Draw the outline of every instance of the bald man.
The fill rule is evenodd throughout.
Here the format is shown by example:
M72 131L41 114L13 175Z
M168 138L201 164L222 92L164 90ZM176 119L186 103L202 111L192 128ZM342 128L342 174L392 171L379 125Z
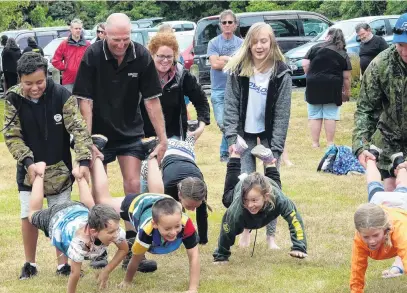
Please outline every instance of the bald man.
M146 157L146 152L141 140L144 136L143 127L143 122L140 112L139 105L142 100L159 139L159 144L149 156L156 157L160 163L167 147L167 140L163 116L159 97L162 90L152 57L145 47L131 40L131 25L130 20L124 13L114 13L107 18L105 30L106 34L105 40L95 43L89 47L82 59L72 93L78 97L81 112L87 123L88 130L92 134L102 134L108 138L107 144L102 153L93 145L93 157L102 156L105 167L110 163L115 161L117 156L123 178L124 191L126 195L140 193L140 171L141 161Z

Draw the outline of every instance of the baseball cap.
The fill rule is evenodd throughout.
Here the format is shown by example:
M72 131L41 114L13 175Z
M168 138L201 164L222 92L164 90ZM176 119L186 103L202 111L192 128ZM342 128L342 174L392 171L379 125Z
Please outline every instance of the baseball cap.
M406 13L402 15L401 15L397 21L394 28L393 29L393 39L392 43L407 43L407 13Z

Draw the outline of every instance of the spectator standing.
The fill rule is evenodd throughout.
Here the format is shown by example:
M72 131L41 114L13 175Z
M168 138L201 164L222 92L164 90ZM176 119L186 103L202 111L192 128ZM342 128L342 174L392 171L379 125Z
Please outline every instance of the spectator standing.
M96 41L104 40L106 36L105 27L105 23L99 23L97 27L97 32L96 30L97 36Z
M369 65L363 76L361 85L360 96L357 102L357 108L355 114L355 122L353 134L353 151L363 166L366 166L366 158L376 159L369 151L371 143L384 151L377 161L377 165L384 181L384 186L386 191L393 191L396 187L396 179L394 173L389 171L389 167L391 163L391 155L400 152L407 154L407 148L405 142L407 138L406 131L407 126L404 122L407 118L407 90L406 86L407 82L407 13L400 16L393 29L393 44L395 44L378 55ZM407 163L404 162L398 165L398 169L407 167Z
M215 119L223 135L220 147L220 158L221 162L227 162L229 158L228 144L224 134L225 131L223 121L224 103L227 74L223 72L223 68L227 63L232 55L239 49L243 42L242 39L234 35L234 33L237 27L237 19L232 10L225 10L219 16L222 34L214 38L209 42L208 47L207 56L209 56L209 61L211 65L210 75L211 83L211 100L214 113Z
M82 21L78 19L72 19L70 26L70 34L67 40L62 42L57 49L52 60L52 63L54 67L62 72L62 85L66 88L71 92L72 92L75 80L79 67L80 63L85 52L87 48L90 44L90 42L84 39L82 32L83 26Z
M21 56L21 51L16 42L14 38L8 38L6 45L2 52L2 68L4 73L5 81L5 87L6 85L5 92L10 88L18 83L17 66L17 62Z
M147 113L159 140L158 144L149 157L157 157L160 162L167 148L167 140L164 121L159 97L161 96L162 90L153 59L145 47L131 40L131 25L130 20L124 13L114 13L107 18L105 40L94 43L85 53L80 65L73 92L80 100L80 109L86 121L89 133L102 134L108 138L108 142L102 153L93 145L93 157L103 157L104 166L118 159L123 179L123 185L125 195L140 193L140 174L141 160L145 159L145 151L141 140L144 136L143 121L140 111L140 100L144 103ZM125 238L133 238L129 230ZM149 267L156 267L156 262Z
M325 42L314 45L307 53L303 61L304 70L307 75L306 100L308 104L308 118L310 123L312 143L312 147L319 147L320 134L323 121L328 146L333 144L336 127L336 123L340 118L340 107L343 101L347 101L350 96L350 91L351 65L349 57L346 51L346 45L343 33L341 29L331 28L328 32L327 37Z
M30 52L35 52L41 54L41 56L45 56L44 55L43 49L39 46L38 45L33 37L29 37L27 40L27 46L23 51L23 53Z
M360 64L361 74L363 75L366 69L370 63L379 53L388 48L387 42L380 36L373 34L370 26L366 23L361 23L356 26L355 30L361 41L359 54L360 58Z

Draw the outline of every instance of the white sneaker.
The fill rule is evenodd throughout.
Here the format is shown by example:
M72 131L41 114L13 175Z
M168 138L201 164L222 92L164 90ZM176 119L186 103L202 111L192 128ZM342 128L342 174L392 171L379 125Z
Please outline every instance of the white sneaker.
M267 164L271 164L273 162L274 158L272 151L268 148L267 148L262 145L257 145L251 150L251 154L256 157L263 161L263 162Z
M237 135L237 139L235 145L235 150L237 154L241 155L247 150L248 146L244 139L241 136Z

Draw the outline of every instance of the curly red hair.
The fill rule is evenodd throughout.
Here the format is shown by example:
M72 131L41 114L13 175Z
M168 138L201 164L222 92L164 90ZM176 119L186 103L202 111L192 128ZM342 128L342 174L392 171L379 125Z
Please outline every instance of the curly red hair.
M156 54L156 53L160 47L165 46L169 47L170 48L174 51L174 58L177 59L179 52L179 48L177 40L174 34L172 33L157 33L156 35L151 38L148 47L149 50L152 55Z

